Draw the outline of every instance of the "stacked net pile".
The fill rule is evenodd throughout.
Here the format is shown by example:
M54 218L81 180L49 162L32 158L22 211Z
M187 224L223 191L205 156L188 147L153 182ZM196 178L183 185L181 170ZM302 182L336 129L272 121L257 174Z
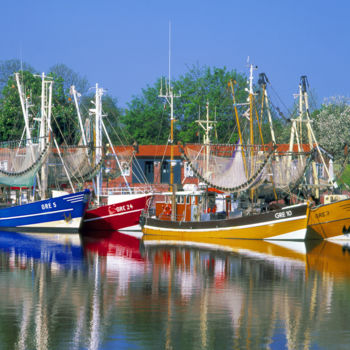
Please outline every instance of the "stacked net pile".
M266 170L264 177L269 183L271 180L276 188L285 189L291 187L298 182L303 175L308 164L309 155L304 154L294 155L289 153L281 156L276 156L274 160L270 163L268 168Z
M225 191L243 191L260 181L264 170L273 152L273 148L269 147L253 146L253 147L238 145L187 145L185 148L185 158L189 161L192 168L197 176L209 185L218 189Z
M8 186L29 187L34 185L35 177L37 173L47 159L50 148L48 143L41 151L40 149L38 140L33 140L29 141L23 140L18 142L14 141L0 143L0 184Z

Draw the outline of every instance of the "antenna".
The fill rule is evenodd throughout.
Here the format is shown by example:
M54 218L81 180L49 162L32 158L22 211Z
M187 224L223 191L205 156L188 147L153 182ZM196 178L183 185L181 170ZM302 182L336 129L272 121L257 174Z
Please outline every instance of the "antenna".
M168 56L168 70L169 88L171 85L171 22L169 19L169 36L168 41L169 39Z
M253 71L259 68L257 67L259 66L254 65L250 63L249 64L250 59L248 55L247 61L247 65L249 68L250 72L248 81L247 81L249 85L249 89L246 88L245 90L251 95L255 94L254 93L253 88Z
M23 73L23 65L22 50L22 42L20 42L20 68Z

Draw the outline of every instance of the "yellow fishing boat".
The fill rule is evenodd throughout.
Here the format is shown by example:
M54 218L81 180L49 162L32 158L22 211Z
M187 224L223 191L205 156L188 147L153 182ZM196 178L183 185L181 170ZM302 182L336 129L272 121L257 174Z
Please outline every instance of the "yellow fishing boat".
M318 235L324 239L350 239L350 198L339 200L338 196L325 196L325 204L314 207L311 208L308 228L311 234Z

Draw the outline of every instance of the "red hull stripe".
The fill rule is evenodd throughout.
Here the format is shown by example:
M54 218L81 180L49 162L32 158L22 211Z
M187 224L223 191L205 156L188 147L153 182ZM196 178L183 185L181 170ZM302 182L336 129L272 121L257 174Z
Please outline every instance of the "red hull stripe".
M137 212L139 212L143 209L138 209L136 210L130 211L118 213L113 214L109 215L103 216L98 217L89 219L85 219L84 222L88 222L92 221L101 220L108 218L117 216L124 215Z

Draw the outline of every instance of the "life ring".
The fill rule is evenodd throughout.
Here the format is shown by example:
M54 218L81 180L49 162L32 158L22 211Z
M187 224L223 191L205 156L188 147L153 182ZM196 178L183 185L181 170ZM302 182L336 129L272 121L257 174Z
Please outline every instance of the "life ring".
M216 205L212 207L208 207L207 212L208 213L216 213Z
M165 215L170 216L172 212L171 207L170 205L166 205L164 208L164 211Z

